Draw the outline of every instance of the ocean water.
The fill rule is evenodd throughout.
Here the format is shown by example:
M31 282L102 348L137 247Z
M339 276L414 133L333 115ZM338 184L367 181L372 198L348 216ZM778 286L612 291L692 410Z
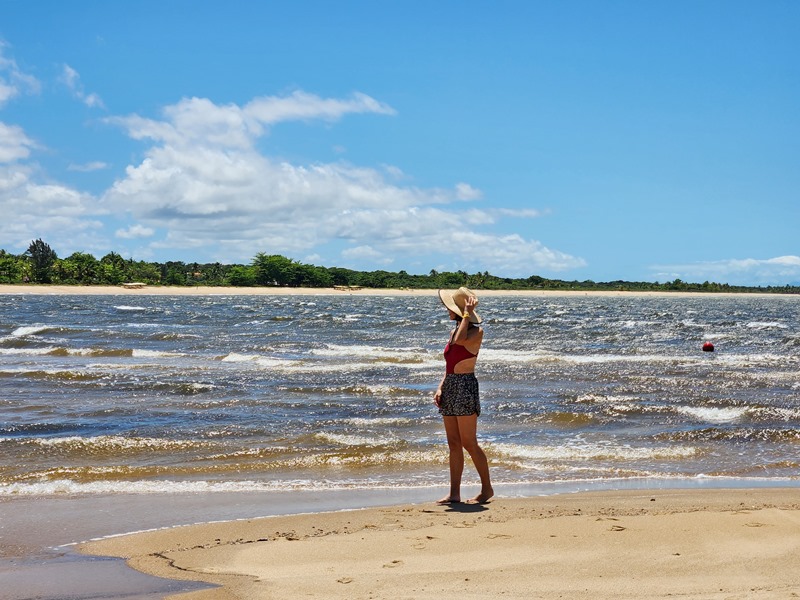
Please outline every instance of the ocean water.
M429 297L323 296L0 296L0 498L60 495L406 488L440 486L448 479L444 431L431 397L445 369L441 352L452 325L433 292ZM480 303L486 334L477 369L483 405L478 430L496 483L514 485L543 483L697 479L800 480L800 298L792 296L672 297L592 297L576 296L486 296ZM713 354L700 349L706 340L716 344ZM476 482L470 464L464 482Z

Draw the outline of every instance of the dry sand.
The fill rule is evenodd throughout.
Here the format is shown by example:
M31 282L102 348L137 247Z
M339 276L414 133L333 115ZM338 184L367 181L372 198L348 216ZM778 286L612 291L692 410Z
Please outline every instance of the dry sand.
M755 599L800 597L800 489L796 488L748 490L695 490L600 492L521 499L497 499L485 506L459 505L444 507L428 504L207 524L135 534L93 542L81 548L84 552L125 557L133 567L159 576L203 581L223 586L181 596L187 600L319 598L425 599L460 598L591 599L630 598Z
M132 289L118 286L20 285L0 284L0 295L121 295L132 296L163 295L186 295L191 296L214 295L341 295L392 296L436 296L436 289L387 289L365 288L349 290L340 290L329 288L264 287L156 286L149 286L139 289ZM739 296L783 297L796 298L796 295L787 295L763 293L742 294L652 291L654 292L539 290L476 290L477 294L483 297L500 296L522 296L543 297L554 296L643 297L716 297Z

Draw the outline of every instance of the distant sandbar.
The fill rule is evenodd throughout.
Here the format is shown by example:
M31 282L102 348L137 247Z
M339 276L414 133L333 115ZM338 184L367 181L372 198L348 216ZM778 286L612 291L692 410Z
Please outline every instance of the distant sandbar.
M0 284L0 295L104 295L137 296L157 295L162 296L255 296L300 295L316 296L323 295L390 296L431 296L437 294L435 289L403 289L359 288L349 289L294 287L223 287L201 286L147 286L134 288L119 286L22 285ZM798 298L798 295L760 293L721 293L642 291L597 291L575 290L475 290L480 296L577 297L773 297Z

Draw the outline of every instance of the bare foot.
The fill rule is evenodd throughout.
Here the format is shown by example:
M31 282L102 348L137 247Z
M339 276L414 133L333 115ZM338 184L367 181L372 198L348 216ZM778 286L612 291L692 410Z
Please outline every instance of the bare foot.
M493 489L489 487L489 490L485 492L483 491L479 494L473 498L469 500L469 503L480 504L485 504L493 497L494 493Z
M435 502L438 505L447 505L461 502L460 498L455 498L451 496L447 496Z

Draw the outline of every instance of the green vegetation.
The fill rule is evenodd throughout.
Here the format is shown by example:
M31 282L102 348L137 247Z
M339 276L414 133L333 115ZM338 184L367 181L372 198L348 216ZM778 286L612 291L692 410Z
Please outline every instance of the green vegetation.
M114 251L97 260L92 254L76 252L62 259L41 238L31 242L27 252L16 256L0 249L0 283L11 284L31 283L73 285L118 285L128 282L138 282L151 285L188 286L234 286L241 287L264 286L320 287L347 286L394 289L424 289L453 288L465 285L473 289L502 290L644 291L729 292L761 292L791 294L800 294L800 286L769 286L765 287L737 286L710 282L690 283L678 279L667 283L614 281L604 282L546 279L535 275L525 278L505 278L492 275L487 272L471 274L463 271L439 272L432 270L426 275L411 275L404 271L392 272L382 270L365 272L336 267L324 267L306 264L283 256L258 253L248 265L212 263L206 264L172 261L161 263L125 259Z

